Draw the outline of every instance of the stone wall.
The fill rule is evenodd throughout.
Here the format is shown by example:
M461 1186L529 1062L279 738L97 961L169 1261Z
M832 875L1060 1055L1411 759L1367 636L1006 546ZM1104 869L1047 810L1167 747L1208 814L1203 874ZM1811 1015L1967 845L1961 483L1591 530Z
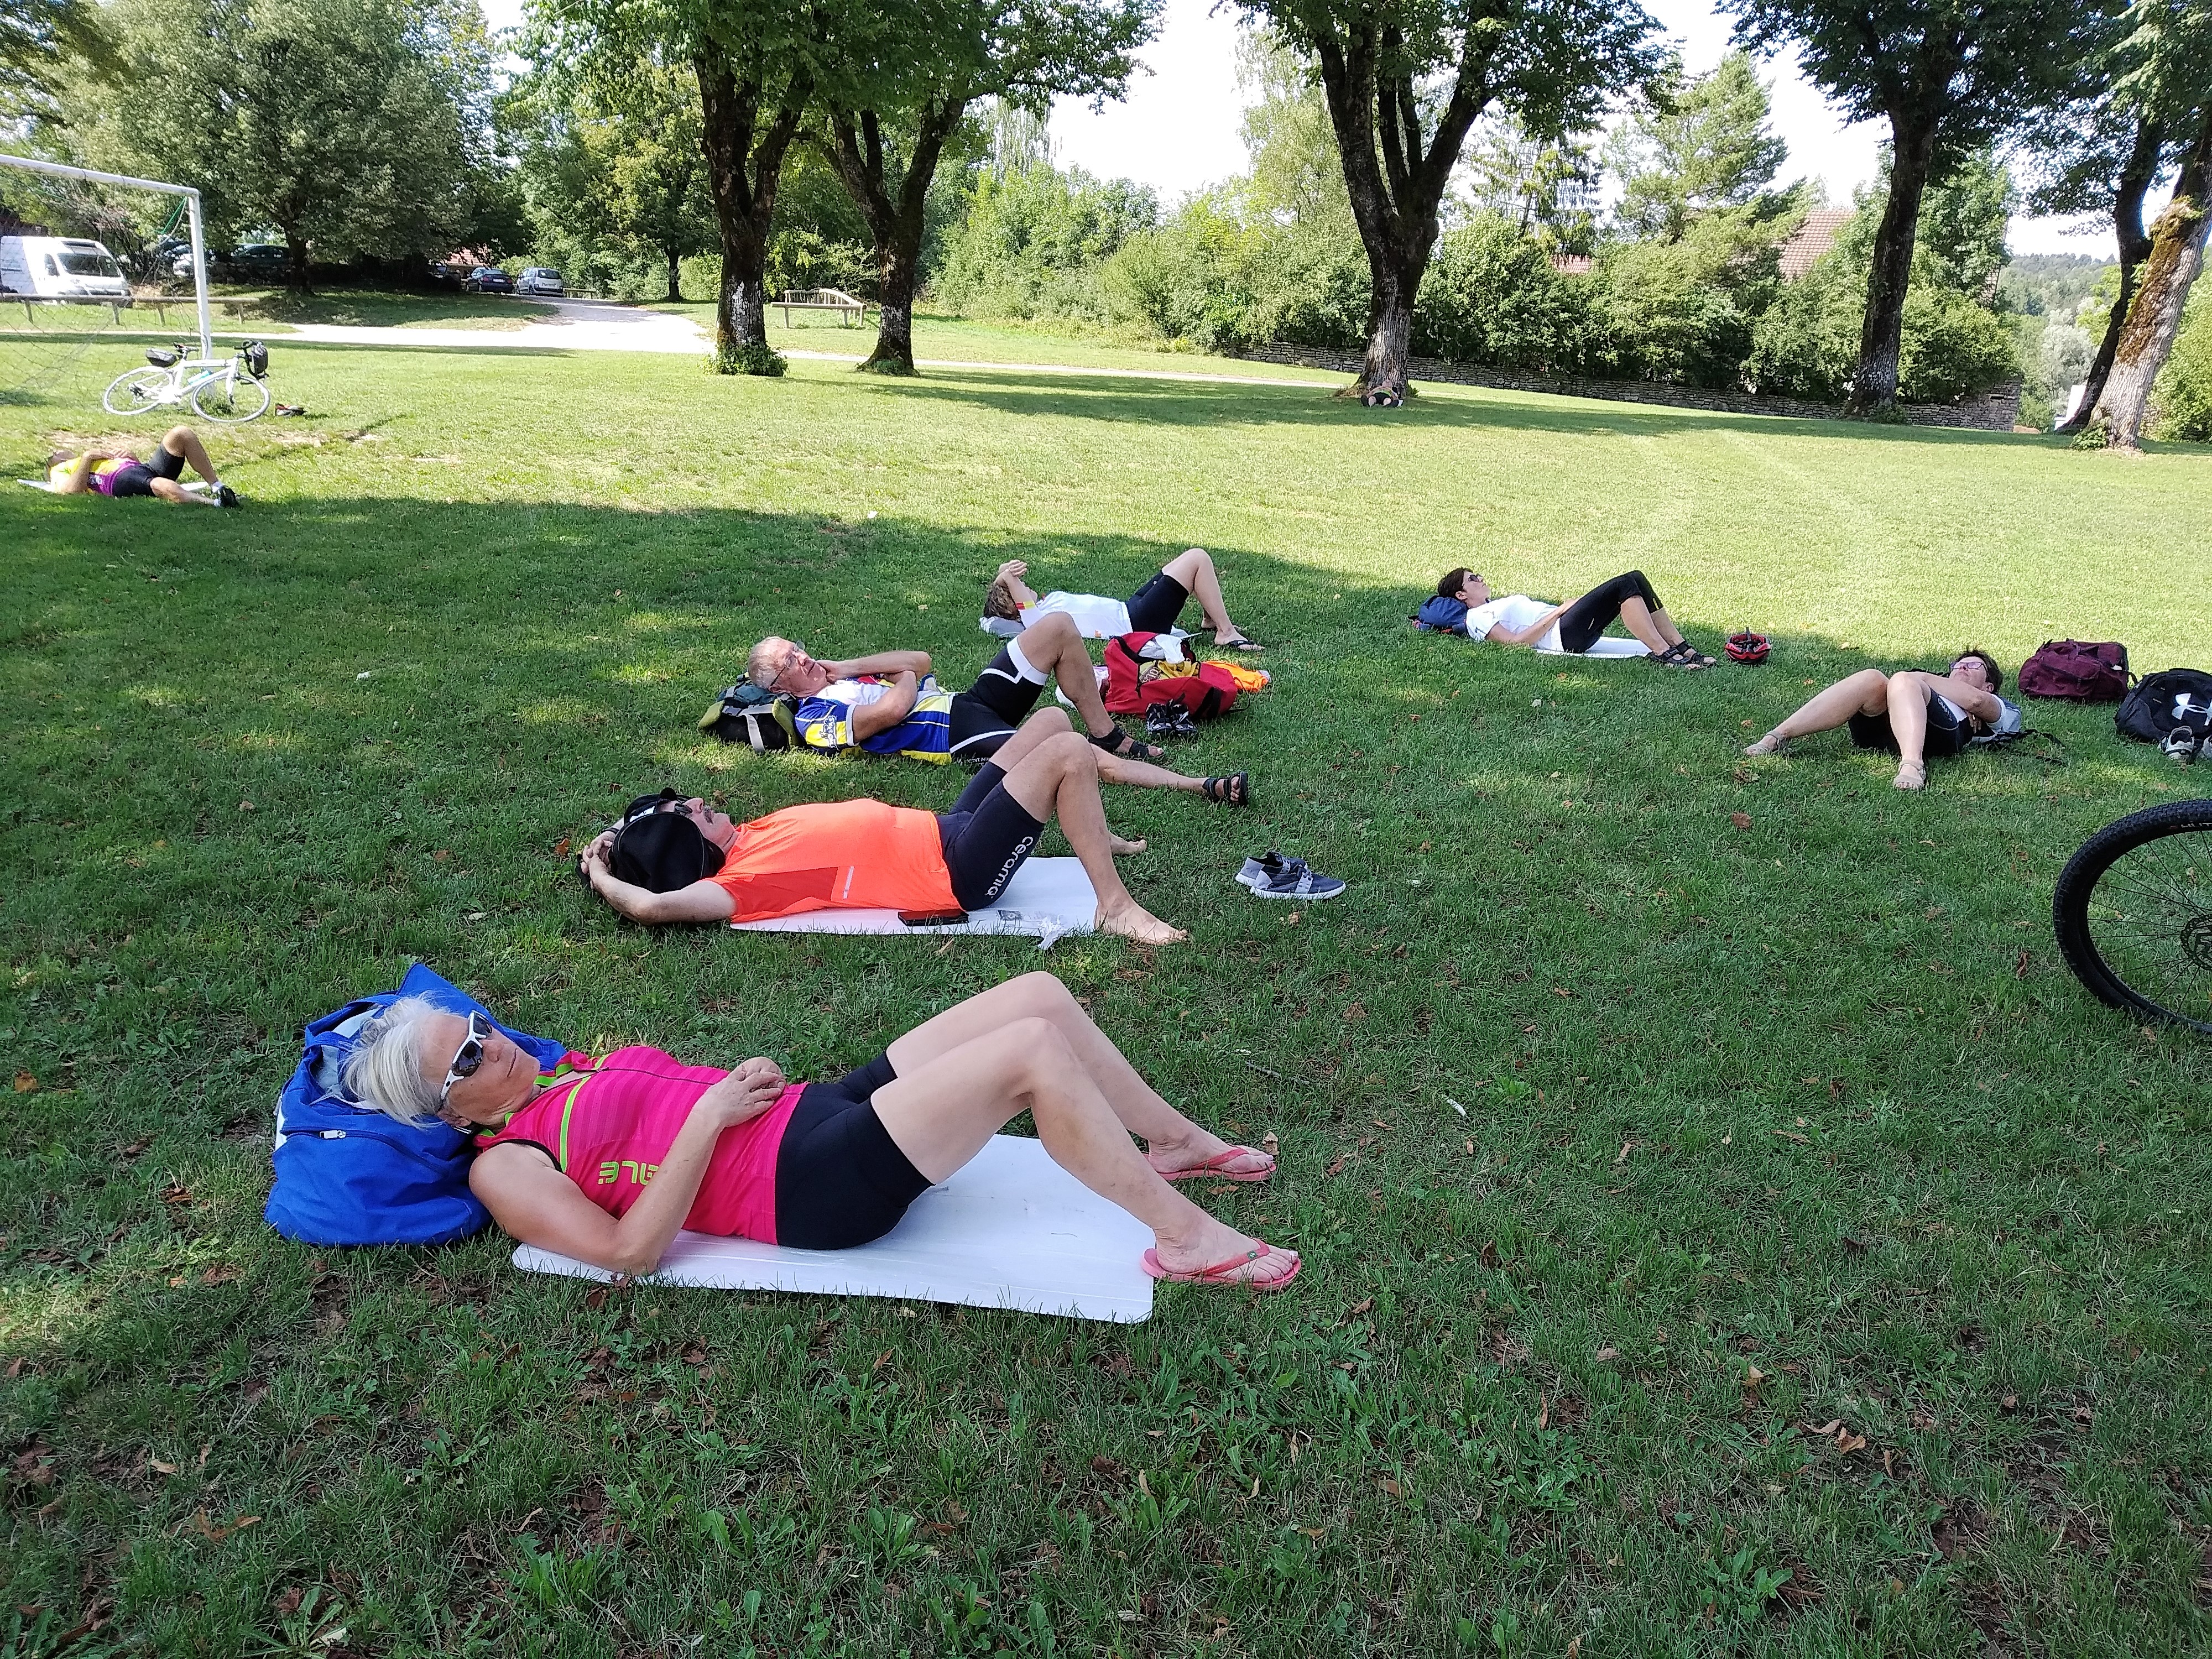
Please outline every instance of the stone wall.
M1664 383L1570 379L1524 374L1417 356L1411 362L1413 380L1740 414L1818 419L1840 418L1840 406L1810 400L1724 392ZM2017 422L2021 386L2014 380L1990 392L1949 404L1902 404L1908 422L1923 426L2010 432ZM1255 346L1238 355L1247 359L1357 375L1364 360L1360 351L1280 345Z

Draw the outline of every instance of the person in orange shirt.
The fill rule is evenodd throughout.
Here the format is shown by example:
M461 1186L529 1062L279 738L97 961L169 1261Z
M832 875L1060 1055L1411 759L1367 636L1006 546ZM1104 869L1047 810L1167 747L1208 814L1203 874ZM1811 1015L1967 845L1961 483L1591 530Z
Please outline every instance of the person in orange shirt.
M995 902L1054 817L1098 894L1096 929L1154 945L1186 941L1188 934L1152 915L1132 897L1114 866L1115 855L1144 851L1144 842L1123 841L1108 830L1099 794L1099 750L1051 710L1026 722L977 774L949 812L939 814L864 799L795 806L743 824L672 790L634 801L622 824L597 836L579 860L586 884L623 916L648 924L767 920L820 908L882 908L939 913L985 908Z

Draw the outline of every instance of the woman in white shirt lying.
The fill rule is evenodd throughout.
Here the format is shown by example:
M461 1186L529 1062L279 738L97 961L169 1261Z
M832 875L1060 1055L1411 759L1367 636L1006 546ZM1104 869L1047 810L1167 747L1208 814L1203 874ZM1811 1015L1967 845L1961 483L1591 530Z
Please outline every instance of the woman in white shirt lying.
M1974 744L2018 734L2025 729L2020 708L1997 695L2003 683L2002 672L1987 653L1969 647L1941 675L1918 671L1863 670L1823 690L1779 725L1743 750L1750 756L1778 754L1792 738L1848 725L1854 745L1899 755L1895 787L1915 791L1925 787L1925 758L1960 755Z
M1165 564L1124 601L1102 596L1054 592L1041 597L1025 584L1026 562L1011 560L1000 567L987 593L983 626L994 633L1018 633L1042 617L1060 611L1071 616L1085 638L1115 638L1133 632L1169 633L1189 598L1196 597L1218 648L1252 652L1263 648L1244 635L1228 616L1213 561L1203 549L1191 547Z
M1482 576L1462 567L1448 573L1437 585L1438 596L1457 599L1468 606L1464 624L1469 637L1510 645L1528 645L1540 651L1585 653L1616 618L1661 663L1692 670L1711 667L1717 659L1688 645L1642 572L1634 570L1616 577L1565 605L1553 605L1521 593L1494 597Z

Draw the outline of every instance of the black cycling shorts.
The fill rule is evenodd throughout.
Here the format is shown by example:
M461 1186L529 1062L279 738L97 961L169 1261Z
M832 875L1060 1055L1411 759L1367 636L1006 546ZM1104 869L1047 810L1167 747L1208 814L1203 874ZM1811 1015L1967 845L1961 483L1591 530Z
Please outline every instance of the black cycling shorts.
M1562 649L1571 653L1587 653L1612 622L1620 617L1624 603L1632 597L1640 600L1650 611L1665 608L1640 569L1619 575L1574 600L1562 611L1556 622Z
M954 696L949 711L949 753L958 759L988 759L1034 710L1045 683L1023 677L1010 647L1003 647L969 689Z
M1156 634L1167 633L1174 627L1189 596L1189 589L1163 568L1130 595L1127 606L1133 631Z
M151 481L158 477L173 481L180 477L185 462L181 454L173 453L164 446L156 449L150 462L131 460L119 465L110 476L108 494L114 498L152 496Z
M849 1249L874 1241L894 1228L912 1201L931 1185L893 1141L871 1104L872 1094L896 1078L887 1052L836 1081L806 1085L786 1128L778 1152L775 1176L776 1243L793 1248L823 1250Z
M1005 773L994 764L985 763L949 811L938 816L941 842L954 896L963 909L977 909L994 904L1014 874L1035 850L1044 827L1003 787Z
M1928 691L1927 727L1923 758L1954 757L1965 753L1972 737L1965 722L1960 720L1930 688ZM1856 746L1896 755L1901 752L1888 713L1875 715L1859 713L1850 715L1848 725L1849 735Z

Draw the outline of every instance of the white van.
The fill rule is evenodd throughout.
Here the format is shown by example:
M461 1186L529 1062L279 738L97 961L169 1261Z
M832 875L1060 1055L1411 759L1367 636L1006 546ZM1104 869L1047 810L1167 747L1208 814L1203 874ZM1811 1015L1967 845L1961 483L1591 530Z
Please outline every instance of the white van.
M0 291L49 298L127 301L131 293L129 283L112 253L98 240L76 238L12 235L0 238Z

